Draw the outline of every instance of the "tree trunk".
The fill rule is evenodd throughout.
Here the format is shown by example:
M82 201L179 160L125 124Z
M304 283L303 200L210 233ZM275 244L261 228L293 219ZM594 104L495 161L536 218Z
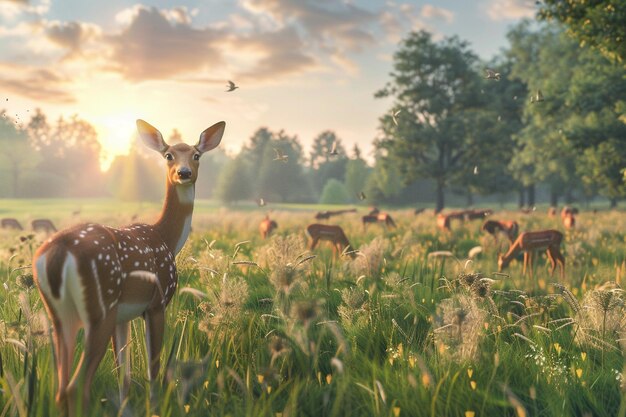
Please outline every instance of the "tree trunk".
M531 208L535 206L535 186L534 184L527 186L527 192L528 202L527 200L528 207L532 207Z
M519 201L518 205L520 209L524 207L525 205L525 190L523 187L519 189Z
M550 206L554 207L558 207L558 194L554 188L551 188L550 195Z
M565 191L564 197L566 205L567 204L572 204L573 200L573 196L571 187L567 187Z
M444 199L444 185L443 181L439 180L438 182L437 180L437 188L436 205L435 212L438 213L443 210L445 204Z

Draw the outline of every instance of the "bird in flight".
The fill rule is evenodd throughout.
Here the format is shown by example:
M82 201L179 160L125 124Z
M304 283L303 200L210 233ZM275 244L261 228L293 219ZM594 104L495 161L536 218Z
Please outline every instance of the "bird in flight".
M397 115L398 117L398 115L401 111L402 110L398 110L392 114L392 119L395 125L398 126Z
M229 89L225 91L227 92L231 92L238 88L233 81L228 80L228 84L227 87Z
M531 95L531 103L543 102L544 100L543 94L542 94L541 90L537 90L536 95L535 93L532 97Z
M501 76L499 75L501 74L490 69L485 69L486 73L486 74L485 78L494 80L499 81Z
M366 197L365 193L361 191L358 195L359 200L363 201L364 199L365 201Z
M266 203L263 198L259 198L257 201L258 206L260 207L264 207L266 204Z
M285 163L288 162L288 155L285 155L282 151L281 149L275 148L274 149L276 155L274 159L274 161L280 161Z
M475 166L473 171L474 175L477 175L479 171L478 168L478 166Z
M328 152L328 153L330 156L334 156L338 155L337 148L337 143L335 140L332 144L331 148Z

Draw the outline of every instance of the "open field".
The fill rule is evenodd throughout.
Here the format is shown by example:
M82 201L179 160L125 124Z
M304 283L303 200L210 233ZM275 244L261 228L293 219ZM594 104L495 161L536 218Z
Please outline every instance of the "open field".
M450 234L437 231L431 210L416 216L410 210L390 212L399 226L391 231L372 224L364 231L359 219L363 211L332 218L328 223L341 225L359 254L353 261L347 255L334 260L326 243L308 260L304 228L314 221L310 206L274 208L270 215L280 225L272 239L261 241L257 226L266 213L260 209L232 212L202 201L197 205L191 237L178 257L179 291L168 307L162 371L161 401L158 410L146 411L148 388L143 324L138 319L132 323L132 382L130 403L121 412L117 398L117 377L111 349L98 368L91 396L102 403L92 415L118 415L307 416L626 416L626 398L621 387L625 374L621 339L626 337L626 308L620 287L626 280L626 213L620 211L582 212L577 218L577 229L566 233L562 248L566 261L565 280L550 277L544 256L537 261L535 279L521 276L521 262L514 261L504 275L494 274L498 249L491 237L480 232L481 221L453 222ZM0 289L1 415L40 416L57 415L54 399L56 383L47 321L29 267L32 252L44 237L0 230L0 265L4 287ZM59 199L51 205L37 204L25 215L18 201L3 203L1 217L17 217L25 222L35 217L49 217L62 226L87 220L122 226L138 213L140 220L153 218L161 204L138 205L96 201L83 203L80 214L70 215L79 208ZM560 218L548 218L544 210L528 215L503 210L490 217L517 220L522 231L562 227ZM484 251L471 262L466 262L469 249L481 245ZM451 250L452 258L427 257L432 251ZM502 237L501 250L509 246Z

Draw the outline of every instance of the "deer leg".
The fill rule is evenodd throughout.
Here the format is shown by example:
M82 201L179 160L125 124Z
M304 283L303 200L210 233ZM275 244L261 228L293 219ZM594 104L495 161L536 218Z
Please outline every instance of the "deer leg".
M310 250L313 250L316 246L319 240L319 238L312 238L312 240L310 246Z
M556 261L554 257L553 250L553 249L549 247L546 252L547 254L548 260L549 260L551 264L551 268L550 275L553 276L556 268Z
M114 354L118 369L120 381L119 387L120 391L120 405L122 405L125 399L128 397L130 388L130 349L128 345L129 333L130 327L128 322L127 322L116 325L115 332L112 339L113 339Z
M144 317L146 325L146 345L148 353L149 366L148 371L148 375L150 382L150 400L151 406L156 406L156 383L160 367L160 357L163 341L163 336L165 324L165 320L164 309L160 306L145 313Z
M76 411L77 387L81 386L82 392L82 410L77 411L84 411L88 409L90 397L92 381L98 366L107 350L109 340L113 334L115 326L115 321L111 318L108 319L104 318L88 325L85 329L85 348L78 366L67 388L67 397L69 413L70 416L79 415L82 413ZM114 318L117 310L111 310Z
M523 266L522 275L525 276L526 274L527 266L529 262L530 255L528 251L526 251L525 253L524 251Z

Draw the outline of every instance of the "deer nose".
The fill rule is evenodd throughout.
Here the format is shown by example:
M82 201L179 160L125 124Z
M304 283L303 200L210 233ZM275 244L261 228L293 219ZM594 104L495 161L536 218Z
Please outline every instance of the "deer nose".
M192 174L192 170L186 167L184 167L177 170L177 173L180 179L190 179Z

